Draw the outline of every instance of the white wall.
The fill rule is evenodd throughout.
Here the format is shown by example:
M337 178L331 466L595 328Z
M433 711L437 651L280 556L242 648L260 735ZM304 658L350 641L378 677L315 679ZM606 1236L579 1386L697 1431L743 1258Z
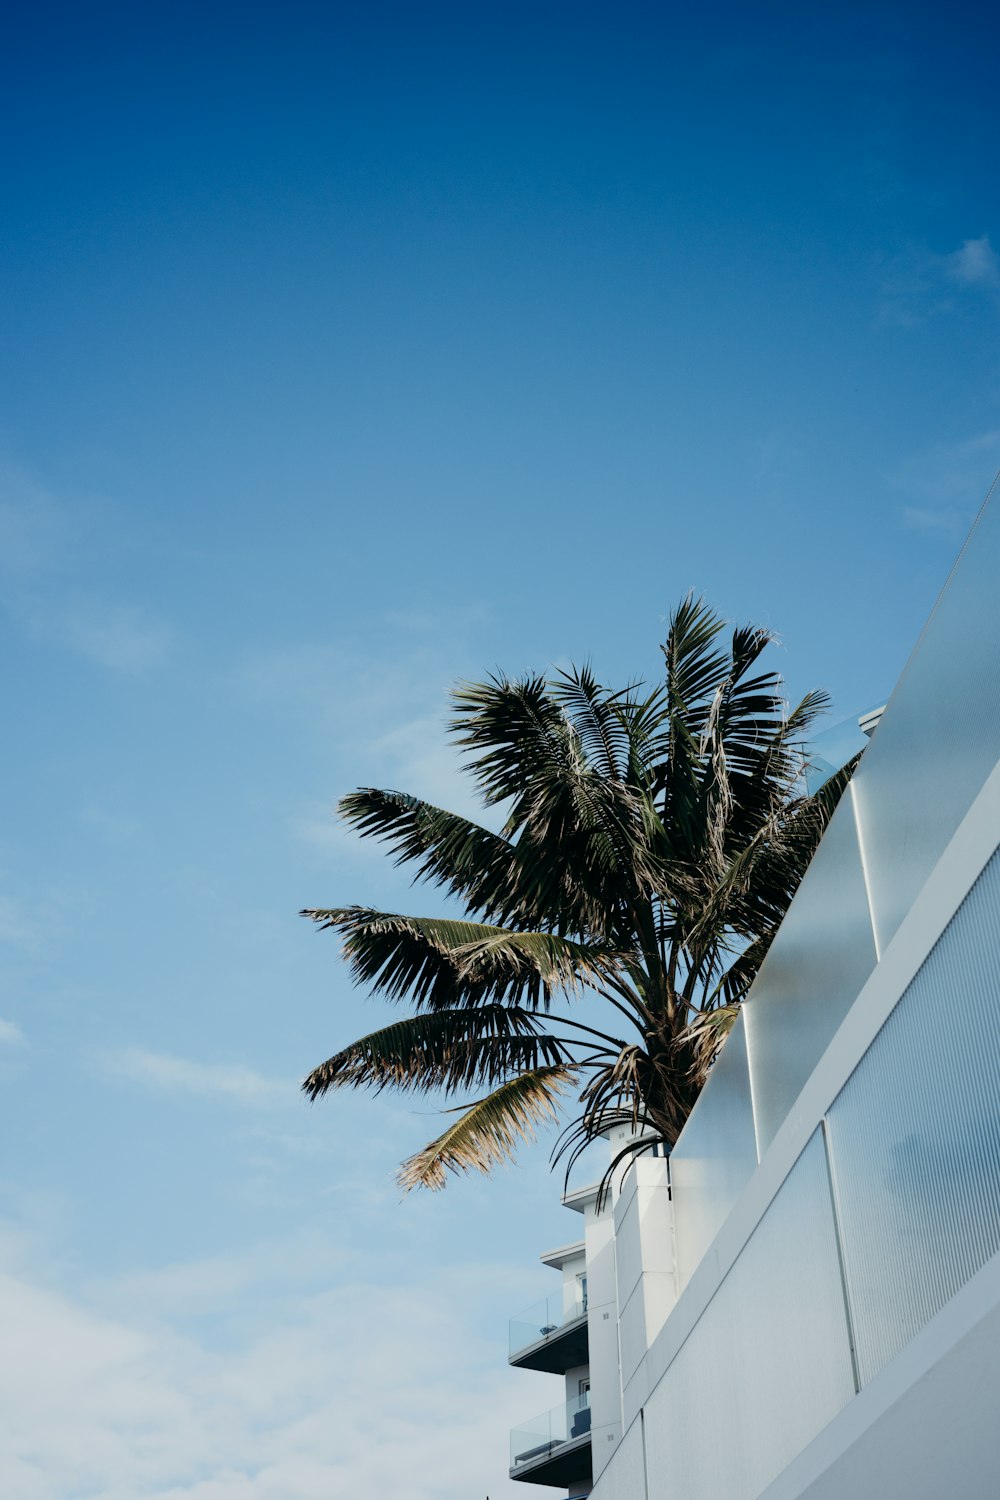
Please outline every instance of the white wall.
M667 1161L661 1157L641 1156L632 1163L622 1183L614 1210L620 1364L623 1420L627 1427L641 1408L648 1392L646 1353L663 1326L677 1299L672 1216Z
M613 1455L621 1436L621 1395L618 1354L618 1326L615 1263L614 1228L610 1205L606 1204L600 1214L596 1212L596 1192L585 1208L585 1234L588 1281L588 1332L590 1359L592 1448L595 1480Z

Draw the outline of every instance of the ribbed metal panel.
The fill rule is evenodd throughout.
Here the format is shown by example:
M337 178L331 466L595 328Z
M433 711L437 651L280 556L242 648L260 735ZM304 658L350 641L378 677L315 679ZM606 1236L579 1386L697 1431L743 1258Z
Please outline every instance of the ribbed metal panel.
M716 1234L757 1164L754 1124L743 1018L739 1015L710 1074L705 1087L670 1156L670 1177L673 1201L678 1287L683 1287Z
M996 670L1000 649L1000 610L996 609L1000 559L1000 507L995 500L981 515L912 655L852 782L859 812L876 932L883 952L1000 755L1000 679Z
M820 1132L816 1132L703 1315L652 1394L645 1408L645 1432L651 1500L752 1500L847 1403L855 1392L825 1153Z
M745 1005L747 1044L759 1156L764 1153L874 967L876 955L860 850L851 797L843 798L777 934Z
M871 1379L1000 1247L1000 853L991 860L831 1108L827 1125L861 1383Z

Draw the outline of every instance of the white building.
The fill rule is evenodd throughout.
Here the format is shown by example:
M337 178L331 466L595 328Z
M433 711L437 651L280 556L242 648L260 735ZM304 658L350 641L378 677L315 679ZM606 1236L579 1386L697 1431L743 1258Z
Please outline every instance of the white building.
M564 1376L565 1396L553 1413L512 1433L511 1476L604 1500L985 1500L1000 1494L1000 916L1000 508L984 509L914 651L671 1159L643 1156L617 1181L611 1202L598 1213L596 1186L566 1195L565 1206L582 1216L582 1232L573 1243L542 1258L563 1280L549 1304L512 1323L511 1363Z

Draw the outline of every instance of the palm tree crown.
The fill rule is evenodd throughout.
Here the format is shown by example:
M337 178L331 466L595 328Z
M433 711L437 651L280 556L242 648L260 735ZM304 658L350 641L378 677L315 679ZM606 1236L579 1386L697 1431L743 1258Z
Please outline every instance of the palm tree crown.
M569 1169L586 1144L618 1122L672 1147L696 1100L719 1045L745 996L848 778L848 767L810 797L802 784L805 733L826 704L825 694L812 692L790 711L780 695L781 678L758 665L771 634L754 626L736 628L723 644L724 621L702 602L688 597L670 617L661 683L609 691L586 668L510 680L502 675L455 690L452 727L485 804L506 810L499 833L401 792L363 788L342 799L339 812L364 836L383 840L396 860L462 903L466 919L405 916L357 906L308 910L302 914L341 933L355 981L394 1002L409 1002L413 1013L347 1046L314 1070L302 1085L311 1099L343 1086L484 1095L459 1107L446 1131L402 1165L401 1184L442 1187L449 1170L490 1170L574 1093L580 1106L556 1147ZM582 1022L573 1005L586 990L604 1001L600 1027Z

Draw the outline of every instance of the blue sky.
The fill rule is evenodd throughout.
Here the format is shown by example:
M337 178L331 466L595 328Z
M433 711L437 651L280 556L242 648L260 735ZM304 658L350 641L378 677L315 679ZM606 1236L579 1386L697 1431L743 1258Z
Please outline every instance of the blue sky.
M469 810L441 726L455 679L590 658L608 680L655 672L664 615L692 587L732 618L771 625L791 694L825 685L841 716L881 700L894 682L1000 459L996 25L972 6L718 7L699 15L664 4L41 9L15 18L4 45L0 381L0 597L6 707L0 840L0 1267L5 1329L0 1491L22 1500L307 1500L381 1494L412 1500L506 1497L506 1426L558 1399L555 1381L505 1369L505 1317L550 1289L536 1253L576 1235L537 1148L516 1172L400 1202L392 1170L435 1126L422 1107L385 1098L300 1104L295 1080L382 1013L350 989L332 942L296 917L300 906L348 901L436 908L332 822L333 801L359 782L396 785Z

